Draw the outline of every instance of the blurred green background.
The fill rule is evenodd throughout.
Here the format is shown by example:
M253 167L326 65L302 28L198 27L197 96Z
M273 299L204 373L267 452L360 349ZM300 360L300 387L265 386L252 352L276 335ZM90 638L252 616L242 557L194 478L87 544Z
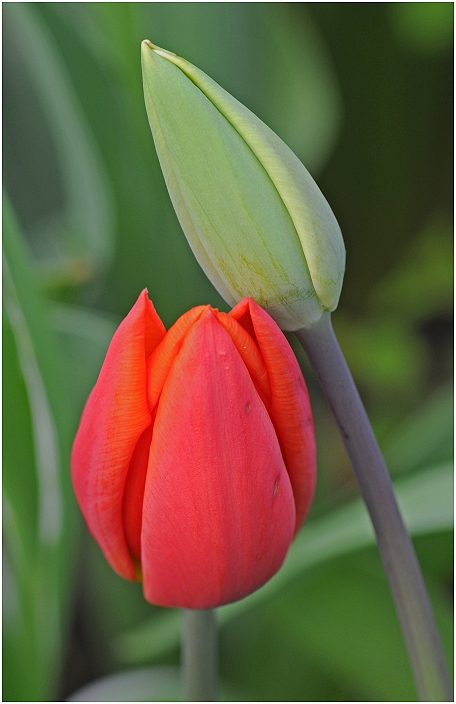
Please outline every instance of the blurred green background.
M82 524L69 481L69 452L83 404L95 380L113 330L145 286L166 326L192 305L206 302L227 309L194 260L172 208L158 164L144 108L140 64L140 40L147 38L196 64L262 118L294 149L320 185L342 227L347 249L347 271L340 305L332 320L387 459L424 572L450 663L452 659L452 485L452 257L453 3L49 3L3 3L4 115L4 313L3 318L4 462L4 640L3 701L60 701L96 679L99 684L74 696L76 700L174 700L180 698L178 677L180 612L147 605L138 586L116 577ZM221 697L228 700L411 701L416 697L403 641L366 515L334 423L304 354L290 337L308 381L316 422L319 474L317 495L310 515L281 572L263 588L240 603L219 609Z

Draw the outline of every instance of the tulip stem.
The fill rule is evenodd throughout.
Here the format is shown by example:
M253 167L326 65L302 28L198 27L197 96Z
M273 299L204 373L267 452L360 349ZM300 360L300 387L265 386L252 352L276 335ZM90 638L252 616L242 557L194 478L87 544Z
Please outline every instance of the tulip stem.
M214 608L206 610L184 610L184 617L182 651L182 662L184 693L184 701L217 701L217 626Z
M330 314L326 313L314 327L298 330L296 334L313 366L334 416L354 470L361 494L369 512L375 531L379 550L388 579L407 647L412 668L421 701L452 701L452 689L443 649L430 601L412 542L402 519L387 468L360 397L332 327Z

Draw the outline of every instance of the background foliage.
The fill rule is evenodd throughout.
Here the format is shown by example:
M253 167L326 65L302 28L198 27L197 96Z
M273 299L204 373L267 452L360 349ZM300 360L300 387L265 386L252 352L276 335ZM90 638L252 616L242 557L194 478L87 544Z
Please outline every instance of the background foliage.
M61 700L97 678L104 678L76 700L173 700L178 698L179 613L144 603L139 585L123 581L112 572L80 521L69 481L69 451L83 404L94 383L112 332L145 286L167 326L192 305L205 302L227 309L193 258L174 214L157 161L143 102L138 44L145 37L195 63L261 117L295 150L319 183L340 222L347 248L347 276L334 324L389 463L425 574L450 662L452 643L452 210L452 3L8 3L4 4L4 298L3 334L4 350L4 701ZM319 449L319 486L312 511L282 570L268 585L240 603L219 609L222 697L237 700L409 701L416 698L403 642L370 528L334 424L303 353L291 340L305 372L313 403Z

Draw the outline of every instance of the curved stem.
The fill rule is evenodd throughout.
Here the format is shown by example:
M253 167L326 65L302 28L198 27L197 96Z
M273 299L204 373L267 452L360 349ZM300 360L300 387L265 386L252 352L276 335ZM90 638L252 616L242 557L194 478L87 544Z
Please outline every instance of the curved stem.
M388 471L361 400L332 327L330 314L326 313L315 327L298 330L296 334L316 372L325 395L334 415L354 470L361 494L370 514L375 531L379 550L388 579L407 647L419 695L422 701L452 701L452 690L443 650L429 598L414 548L401 516Z
M217 701L217 627L215 613L213 609L205 610L184 610L184 616L182 650L182 661L184 692L184 701Z

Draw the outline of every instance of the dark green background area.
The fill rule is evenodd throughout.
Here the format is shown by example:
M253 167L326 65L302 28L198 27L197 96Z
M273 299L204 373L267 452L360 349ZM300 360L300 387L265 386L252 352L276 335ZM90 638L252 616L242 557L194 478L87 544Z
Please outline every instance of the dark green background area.
M394 477L409 480L452 461L453 139L453 3L4 3L4 186L13 210L5 209L4 406L5 575L4 701L59 700L96 678L133 667L178 665L178 645L168 613L144 602L139 585L125 582L112 573L79 519L69 483L69 452L80 413L95 379L114 328L145 286L166 326L193 305L205 303L228 309L195 261L172 208L153 145L142 94L140 43L145 38L192 61L252 110L291 146L313 175L341 224L347 250L346 278L333 323ZM376 549L354 541L351 547L309 565L273 595L226 622L220 631L222 697L241 700L408 701L416 697L402 640ZM358 494L337 430L304 354L290 337L307 380L315 414L319 472L317 495L307 524L317 530ZM24 339L29 339L56 427L64 521L58 545L44 544L39 529L43 505L36 445L36 407L31 400ZM452 640L452 534L434 520L433 528L416 530L416 544L450 660Z

